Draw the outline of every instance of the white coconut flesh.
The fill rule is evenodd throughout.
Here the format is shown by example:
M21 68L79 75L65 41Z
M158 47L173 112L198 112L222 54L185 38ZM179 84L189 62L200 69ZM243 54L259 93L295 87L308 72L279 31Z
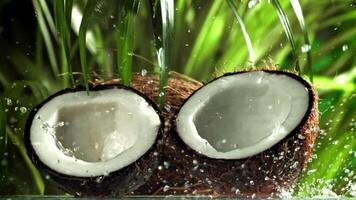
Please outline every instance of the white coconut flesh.
M85 91L80 91L63 94L53 98L39 109L32 122L30 130L30 140L34 150L42 162L52 169L60 173L72 176L83 177L106 175L111 172L116 171L132 163L145 154L155 142L161 122L159 116L151 105L142 97L130 90L114 88L115 89L106 89L90 92L89 97Z
M184 142L191 148L199 153L211 158L226 159L237 159L249 157L257 154L271 147L283 139L297 127L301 122L307 111L309 103L308 89L300 82L284 74L270 73L262 71L255 71L225 76L209 83L192 95L182 107L178 114L176 122L176 127L179 135Z

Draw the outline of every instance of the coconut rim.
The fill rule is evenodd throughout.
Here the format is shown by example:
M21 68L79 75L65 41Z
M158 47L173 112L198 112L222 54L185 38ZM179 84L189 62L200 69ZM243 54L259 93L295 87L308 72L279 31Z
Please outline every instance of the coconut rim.
M199 88L192 93L189 97L185 99L180 108L176 111L174 119L174 131L178 136L179 142L186 146L188 150L190 150L197 155L201 157L210 159L215 160L223 160L228 161L248 159L248 158L253 157L262 153L269 149L271 149L280 144L285 142L290 138L292 134L296 134L300 132L305 124L310 120L311 114L314 108L314 103L316 99L315 96L315 91L310 83L297 74L287 71L276 70L270 69L264 69L258 70L246 70L235 72L229 72L224 74L209 81ZM260 72L258 71L274 74L280 75L284 75L288 76L302 84L307 89L308 93L308 106L306 111L301 121L297 124L295 128L290 131L286 136L265 150L247 157L234 159L210 157L194 149L184 142L184 140L180 137L177 125L177 117L179 113L183 107L190 99L195 93L201 90L204 86L209 84L223 77L232 76L245 73L254 72Z
M26 121L25 126L24 137L24 141L27 153L34 165L44 169L48 172L59 176L63 178L74 180L94 180L99 177L112 177L120 175L123 171L128 173L129 168L134 167L133 164L147 156L153 153L157 149L159 149L160 143L159 141L163 139L163 133L164 119L159 108L150 98L143 94L139 91L131 87L120 84L89 84L89 91L95 91L111 89L125 89L135 93L144 99L154 110L157 114L161 123L158 129L157 135L154 142L148 150L134 161L119 169L109 172L108 175L84 176L78 176L66 174L57 171L53 169L43 162L39 157L33 147L30 139L32 122L40 108L53 99L60 95L82 91L86 91L86 88L82 85L78 85L72 88L66 88L55 93L50 96L32 109Z

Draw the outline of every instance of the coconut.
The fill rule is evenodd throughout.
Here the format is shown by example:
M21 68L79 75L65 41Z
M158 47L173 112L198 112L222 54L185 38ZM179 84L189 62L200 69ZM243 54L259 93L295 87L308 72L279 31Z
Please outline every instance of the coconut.
M145 185L131 194L155 194L204 195L227 196L260 197L276 196L282 191L290 189L296 182L311 156L312 148L318 129L318 123L317 94L311 85L300 77L292 73L272 70L260 70L262 71L242 72L227 74L210 82L204 86L196 82L175 73L171 73L167 89L167 104L170 109L163 111L163 115L166 116L166 128L172 126L170 119L177 113L175 128L169 129L165 133L167 140L162 162L158 170ZM157 94L157 76L152 75L142 76L136 75L133 79L133 86L154 99ZM195 93L187 98L191 93Z
M120 195L134 190L143 184L151 175L157 167L162 147L162 140L161 129L162 123L157 106L149 99L137 90L120 85L98 85L90 88L89 96L84 88L80 86L74 89L67 89L57 92L35 108L31 113L25 126L25 142L29 157L45 176L58 183L65 191L77 195Z

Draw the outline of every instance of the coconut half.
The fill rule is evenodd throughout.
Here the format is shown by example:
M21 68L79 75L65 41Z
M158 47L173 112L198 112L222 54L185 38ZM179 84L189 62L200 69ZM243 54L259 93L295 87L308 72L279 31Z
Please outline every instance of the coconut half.
M59 182L68 192L79 192L79 194L88 195L99 193L104 195L113 192L111 189L129 191L141 184L139 179L147 179L157 163L157 152L153 155L154 151L159 151L157 144L157 138L161 130L161 121L157 106L142 94L134 89L120 85L101 85L91 88L90 95L81 87L74 89L66 89L55 94L34 109L27 122L25 138L28 152L34 163L43 169L45 173L50 175L53 180Z
M274 70L255 70L227 74L210 82L196 90L183 104L177 114L175 122L175 132L168 138L166 154L176 154L169 157L170 166L174 166L181 172L177 180L184 179L177 188L181 188L188 193L207 195L243 197L275 197L293 187L311 157L313 145L318 131L318 97L316 92L310 84L302 78L292 73Z
M224 76L211 82L192 95L185 103L179 112L176 122L178 132L183 141L190 147L196 151L210 158L225 159L239 159L249 157L257 154L271 147L283 139L301 124L304 118L310 113L312 106L310 99L313 96L304 83L289 74L281 73L274 73L262 71L255 71L251 72L241 73Z

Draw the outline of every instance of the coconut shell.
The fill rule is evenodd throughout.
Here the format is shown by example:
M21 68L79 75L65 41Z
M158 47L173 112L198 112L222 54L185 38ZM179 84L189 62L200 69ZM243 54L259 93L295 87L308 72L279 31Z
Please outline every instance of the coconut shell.
M30 114L25 127L25 134L24 138L27 151L29 157L35 165L45 177L51 179L56 183L65 191L76 196L119 196L133 191L142 185L147 181L157 168L161 158L161 153L164 145L162 140L163 138L162 131L163 133L163 120L160 116L161 124L160 131L154 145L142 156L138 160L123 168L104 176L88 177L77 177L59 173L49 167L40 160L32 146L30 139L30 130L32 122L37 112L41 107L54 98L60 95L73 92L81 91L85 91L85 87L79 86L73 89L64 89L52 95L42 103L34 108ZM102 85L90 86L90 91L118 88L123 88L131 91L145 98L148 103L151 104L158 114L160 114L159 110L155 103L143 95L138 91L122 85L112 84L110 85Z
M156 172L146 184L130 194L136 194L145 195L149 194L160 195L203 195L245 197L269 197L277 196L283 191L288 190L294 186L303 169L305 168L312 153L312 149L318 130L318 97L316 91L310 84L300 77L292 73L273 70L263 70L266 72L280 74L284 74L297 80L308 89L310 99L308 111L303 119L296 129L291 132L287 137L269 149L254 156L244 159L231 160L213 159L207 157L196 152L187 146L179 137L174 127L174 117L188 97L204 85L175 72L170 73L167 90L166 100L167 104L162 112L165 119L165 129L164 136L166 140L163 156L163 161ZM134 75L132 86L155 101L158 95L158 76L154 75ZM227 76L232 74L224 74Z

